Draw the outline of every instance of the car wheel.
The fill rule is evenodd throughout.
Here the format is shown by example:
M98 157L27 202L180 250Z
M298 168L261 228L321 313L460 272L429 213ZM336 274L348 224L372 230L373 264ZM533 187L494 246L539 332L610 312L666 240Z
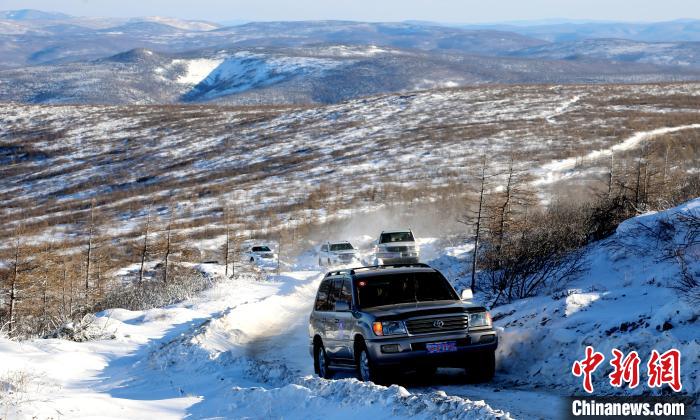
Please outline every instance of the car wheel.
M322 259L320 258L319 257L318 264L320 267L323 266Z
M326 354L325 349L322 345L317 345L314 352L315 356L314 358L315 366L315 370L319 377L326 379L332 378L332 373L329 367L328 359Z
M487 382L491 380L495 373L495 351L489 351L476 355L469 365L467 370L471 380L475 382Z
M331 265L331 261L329 257L327 260L327 264L330 266Z
M356 364L357 376L359 380L367 382L381 383L384 378L379 369L374 364L371 359L365 346L363 344L356 359Z
M255 261L253 257L252 256L249 260L250 263L253 263Z

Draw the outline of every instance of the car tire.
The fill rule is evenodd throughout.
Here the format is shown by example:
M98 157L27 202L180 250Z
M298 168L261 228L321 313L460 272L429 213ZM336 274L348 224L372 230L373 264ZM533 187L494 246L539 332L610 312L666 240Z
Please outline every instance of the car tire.
M314 369L316 374L320 377L324 379L330 379L333 375L331 370L329 367L329 363L325 349L322 345L316 345L314 351Z
M331 261L329 257L327 260L328 267L329 266L331 265Z
M371 359L366 347L363 342L362 344L358 346L358 352L356 356L356 373L358 380L366 382L373 382L377 384L382 383L385 379L385 377L380 370Z
M255 260L252 256L249 260L250 263L254 263L255 261Z
M470 380L478 383L491 381L495 373L495 351L488 351L483 353L476 355L467 368Z
M318 262L319 267L322 267L323 265L322 259L319 257Z

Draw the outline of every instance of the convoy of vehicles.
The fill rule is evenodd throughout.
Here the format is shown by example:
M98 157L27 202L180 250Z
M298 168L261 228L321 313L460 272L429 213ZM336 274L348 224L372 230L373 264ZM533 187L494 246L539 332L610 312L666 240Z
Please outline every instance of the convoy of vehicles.
M342 241L338 242L327 242L321 245L318 252L318 266L338 264L346 264L355 263L360 261L358 250L354 248L350 242L346 241Z
M357 268L329 272L320 284L309 322L310 346L315 371L320 377L329 378L334 370L354 370L361 381L384 381L389 373L412 370L422 375L431 375L439 367L464 367L471 377L481 382L492 379L495 367L495 352L498 342L496 331L492 327L490 315L483 306L471 303L471 290L465 290L460 297L441 273L425 264L398 264Z

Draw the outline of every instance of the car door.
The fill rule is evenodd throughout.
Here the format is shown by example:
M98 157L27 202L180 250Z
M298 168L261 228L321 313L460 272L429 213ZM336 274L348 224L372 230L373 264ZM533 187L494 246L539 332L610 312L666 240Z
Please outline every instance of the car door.
M338 311L334 311L333 315L333 321L336 326L335 330L337 335L337 345L338 349L337 356L340 359L344 359L351 362L353 358L353 335L355 320L352 311L353 305L351 283L350 278L346 278L338 279L340 289L336 299L337 302L344 302L347 306L347 310Z
M326 319L325 326L327 338L324 342L326 345L326 350L329 356L334 359L339 358L341 343L339 342L340 334L339 328L342 326L335 310L335 304L339 297L342 289L342 277L332 277L328 297L328 311L326 315Z
M313 331L320 336L326 348L329 340L329 332L327 327L329 315L331 312L329 311L330 307L328 304L328 297L332 284L332 279L324 279L320 284L315 303L313 315L311 319L312 327Z

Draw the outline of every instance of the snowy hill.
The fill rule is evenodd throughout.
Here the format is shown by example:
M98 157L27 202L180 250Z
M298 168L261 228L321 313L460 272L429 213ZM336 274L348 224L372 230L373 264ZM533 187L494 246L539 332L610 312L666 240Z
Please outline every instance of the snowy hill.
M324 44L310 47L285 47L238 49L207 49L178 53L166 53L144 48L135 49L97 60L0 70L0 100L30 103L117 104L161 104L203 102L244 105L336 103L363 96L428 89L499 83L587 83L679 81L700 79L700 69L691 66L679 67L664 67L646 63L619 63L572 60L546 61L512 57L489 57L382 47L375 45ZM157 23L129 23L130 31L142 30L171 32L177 29ZM43 60L61 53L61 49L50 48L35 54L35 58Z
M685 393L697 396L700 392L700 309L690 296L678 290L682 267L675 258L670 257L677 248L700 234L696 226L684 221L689 215L700 219L700 198L663 212L646 214L624 222L610 238L593 244L586 249L586 274L559 293L524 300L498 307L492 314L502 328L503 345L499 348L500 364L505 379L516 385L531 387L539 386L558 390L567 395L582 393L580 379L568 374L573 361L584 358L582 351L588 344L609 358L614 347L626 353L636 350L644 362L653 349L663 352L672 348L680 349L682 356L682 384ZM617 390L609 385L607 376L611 370L606 361L606 367L593 378L596 395L651 392L648 388L641 386L633 390ZM700 248L696 244L686 251L687 269L691 276L700 277Z

